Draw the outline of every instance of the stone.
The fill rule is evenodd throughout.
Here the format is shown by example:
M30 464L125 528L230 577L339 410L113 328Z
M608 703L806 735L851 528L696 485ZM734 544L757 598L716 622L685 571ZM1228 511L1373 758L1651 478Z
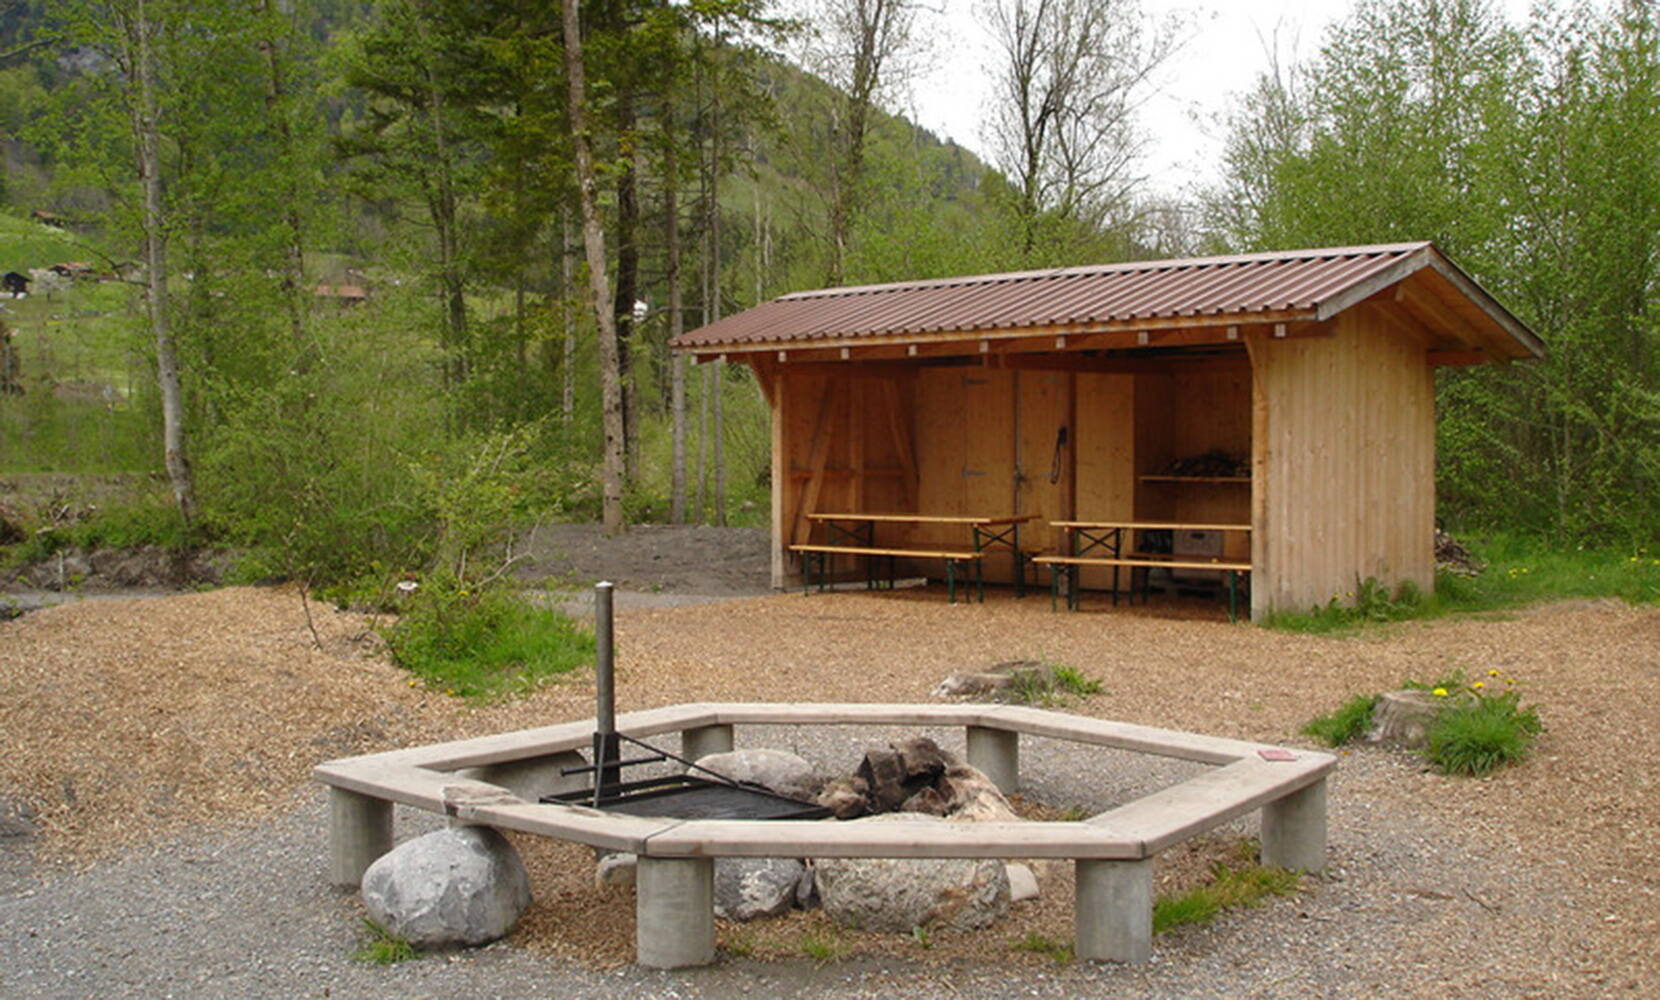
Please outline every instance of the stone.
M944 926L963 929L988 927L1006 913L1010 900L1010 886L1004 863L994 859L821 858L814 863L815 881L825 913L840 926L869 930L907 933L918 927ZM935 817L909 813L890 813L852 821L863 823L892 821L945 822Z
M561 772L566 768L587 766L587 759L575 750L472 768L464 768L455 772L456 777L478 780L504 788L520 799L534 803L544 796L590 787L591 777L588 773L566 775Z
M38 811L25 799L0 796L0 837L26 837L34 835L37 831Z
M811 859L804 859L803 864L803 872L797 887L795 904L798 909L807 910L815 908L821 904L817 891L815 872L815 862Z
M829 809L832 815L839 820L849 820L865 815L869 810L868 787L864 780L857 777L835 779L828 783L816 798L817 803Z
M938 789L930 785L912 795L901 804L899 811L924 814L944 817L949 810L948 802Z
M915 737L890 745L898 758L907 783L919 781L933 781L956 761L956 757L945 752L932 739L925 737Z
M596 884L603 886L632 886L636 884L638 860L636 854L625 852L603 854L597 861L595 874Z
M1013 700L1018 689L1025 687L1052 687L1054 683L1053 666L1037 661L1018 660L996 664L988 670L955 673L942 680L931 692L935 697L1003 701Z
M905 776L898 754L890 749L872 749L865 754L856 772L856 778L865 784L872 811L887 812L897 809L915 790L905 788Z
M717 917L738 921L746 921L782 915L795 905L805 868L799 860L775 858L717 858L714 867L714 909Z
M404 842L371 865L363 876L362 897L370 917L391 933L425 949L484 944L504 936L532 901L528 874L514 847L498 832L487 827L467 826L444 829Z
M1028 865L1016 863L1007 863L1004 869L1009 882L1011 902L1019 902L1036 898L1040 895L1039 883L1035 874Z
M1372 725L1365 738L1368 743L1390 743L1409 748L1422 748L1427 742L1427 733L1440 711L1446 706L1448 699L1423 690L1410 689L1383 693L1378 698L1371 713Z
M946 803L945 815L955 821L988 822L1016 822L1021 821L1006 798L987 775L970 765L958 763L945 772L940 779L940 789Z
M754 748L707 755L697 760L696 764L731 780L756 784L776 794L802 801L814 801L825 784L825 779L816 773L808 762L796 754L774 749Z

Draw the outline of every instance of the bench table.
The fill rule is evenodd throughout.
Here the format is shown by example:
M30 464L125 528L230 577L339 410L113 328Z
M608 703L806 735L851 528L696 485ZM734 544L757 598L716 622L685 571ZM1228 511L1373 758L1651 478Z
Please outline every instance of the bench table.
M1078 571L1081 566L1111 567L1113 574L1112 601L1117 604L1119 589L1119 568L1128 567L1132 572L1130 594L1132 602L1135 590L1134 571L1155 568L1214 570L1227 574L1230 622L1237 618L1237 574L1252 570L1249 562L1156 553L1125 552L1125 534L1140 531L1213 531L1250 533L1249 524L1216 524L1149 521L1057 521L1050 524L1067 533L1069 555L1035 556L1033 563L1050 566L1052 608L1057 605L1060 578L1064 573L1068 580L1067 600L1069 611L1078 607Z
M959 563L973 562L975 571L975 585L979 601L984 601L983 558L990 552L1007 549L1014 554L1017 596L1024 596L1024 554L1020 544L1020 525L1035 519L1037 515L934 515L911 513L869 513L825 512L808 514L808 521L825 525L827 541L822 544L797 544L787 547L805 558L808 572L804 573L804 587L810 590L814 562L817 566L821 589L829 557L840 554L865 556L867 588L876 586L875 559L887 558L890 587L892 583L896 558L937 558L946 562L949 599L954 603L956 568ZM940 547L906 548L876 545L875 533L878 524L941 525L969 528L971 546L964 551Z

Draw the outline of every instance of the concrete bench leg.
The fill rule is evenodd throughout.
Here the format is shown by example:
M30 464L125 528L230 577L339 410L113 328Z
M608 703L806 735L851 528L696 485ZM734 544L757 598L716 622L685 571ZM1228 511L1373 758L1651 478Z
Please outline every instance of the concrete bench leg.
M1309 786L1263 806L1261 822L1261 861L1265 865L1316 873L1325 867L1327 842L1327 803L1326 780L1322 778Z
M733 726L719 724L683 730L681 736L682 751L681 756L694 762L710 754L730 752L734 749Z
M1152 859L1136 860L1076 860L1075 951L1079 959L1141 964L1150 960L1152 933Z
M392 804L388 801L331 786L329 790L330 802L330 831L329 864L331 884L338 888L349 889L358 887L367 868L392 848L393 836Z
M642 856L638 860L636 875L637 911L636 962L649 968L670 969L706 965L714 962L715 948L713 858L665 859Z
M985 773L1002 793L1011 794L1018 789L1019 751L1019 736L1017 732L970 725L966 729L967 763Z

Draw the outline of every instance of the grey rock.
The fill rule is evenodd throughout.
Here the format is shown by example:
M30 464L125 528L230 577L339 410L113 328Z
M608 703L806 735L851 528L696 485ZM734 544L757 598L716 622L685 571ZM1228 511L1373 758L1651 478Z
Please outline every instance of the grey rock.
M754 783L777 794L803 801L813 801L825 784L825 779L816 773L811 765L796 754L774 749L754 748L708 755L698 760L697 764L731 780Z
M1028 865L1016 863L1007 863L1004 869L1009 882L1011 902L1019 902L1029 899L1037 898L1040 894L1039 884L1036 875Z
M467 826L437 831L403 843L371 865L363 877L362 898L372 920L421 949L484 944L504 936L532 901L528 874L514 847L498 832L487 827Z
M1052 687L1054 683L1053 667L1038 661L1021 660L999 663L987 670L955 673L944 678L931 692L935 697L1000 701L1010 701L1018 687L1026 685Z
M603 855L598 859L595 876L597 884L604 886L631 886L636 883L638 858L634 853L618 852Z
M714 866L714 909L717 917L738 921L746 921L782 915L795 904L805 868L799 860L772 858L718 858Z
M1448 699L1423 690L1408 689L1381 694L1374 706L1371 717L1372 725L1365 737L1367 742L1396 744L1408 748L1422 748L1427 742L1427 733L1440 711L1446 706Z
M839 925L875 931L908 932L917 927L941 926L968 929L987 927L1006 913L1010 900L1010 886L1004 864L994 859L839 859L818 859L813 869L824 912ZM864 823L891 821L946 822L935 817L908 813L890 813L852 821Z
M953 820L976 822L1014 822L1021 821L1005 797L988 776L970 765L959 763L950 768L941 778L938 786L946 804L945 815Z
M869 810L868 787L862 779L856 777L836 779L827 784L816 799L817 803L829 809L834 817L839 820L849 820L865 815Z
M36 822L38 813L31 803L23 799L0 795L0 837L25 837L34 835L38 829Z

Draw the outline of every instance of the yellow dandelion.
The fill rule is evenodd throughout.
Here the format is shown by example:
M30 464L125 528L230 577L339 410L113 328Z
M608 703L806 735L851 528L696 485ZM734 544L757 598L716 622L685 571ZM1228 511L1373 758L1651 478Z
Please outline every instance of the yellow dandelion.
M1487 672L1489 677L1498 677L1500 673L1497 669L1491 669Z
M1477 681L1472 684L1472 688L1477 690L1482 689L1485 685L1485 681Z
M1506 678L1506 685L1513 685L1517 683L1516 678Z
M1437 697L1444 697L1448 696L1448 692L1446 688L1438 687L1433 690L1432 694Z

